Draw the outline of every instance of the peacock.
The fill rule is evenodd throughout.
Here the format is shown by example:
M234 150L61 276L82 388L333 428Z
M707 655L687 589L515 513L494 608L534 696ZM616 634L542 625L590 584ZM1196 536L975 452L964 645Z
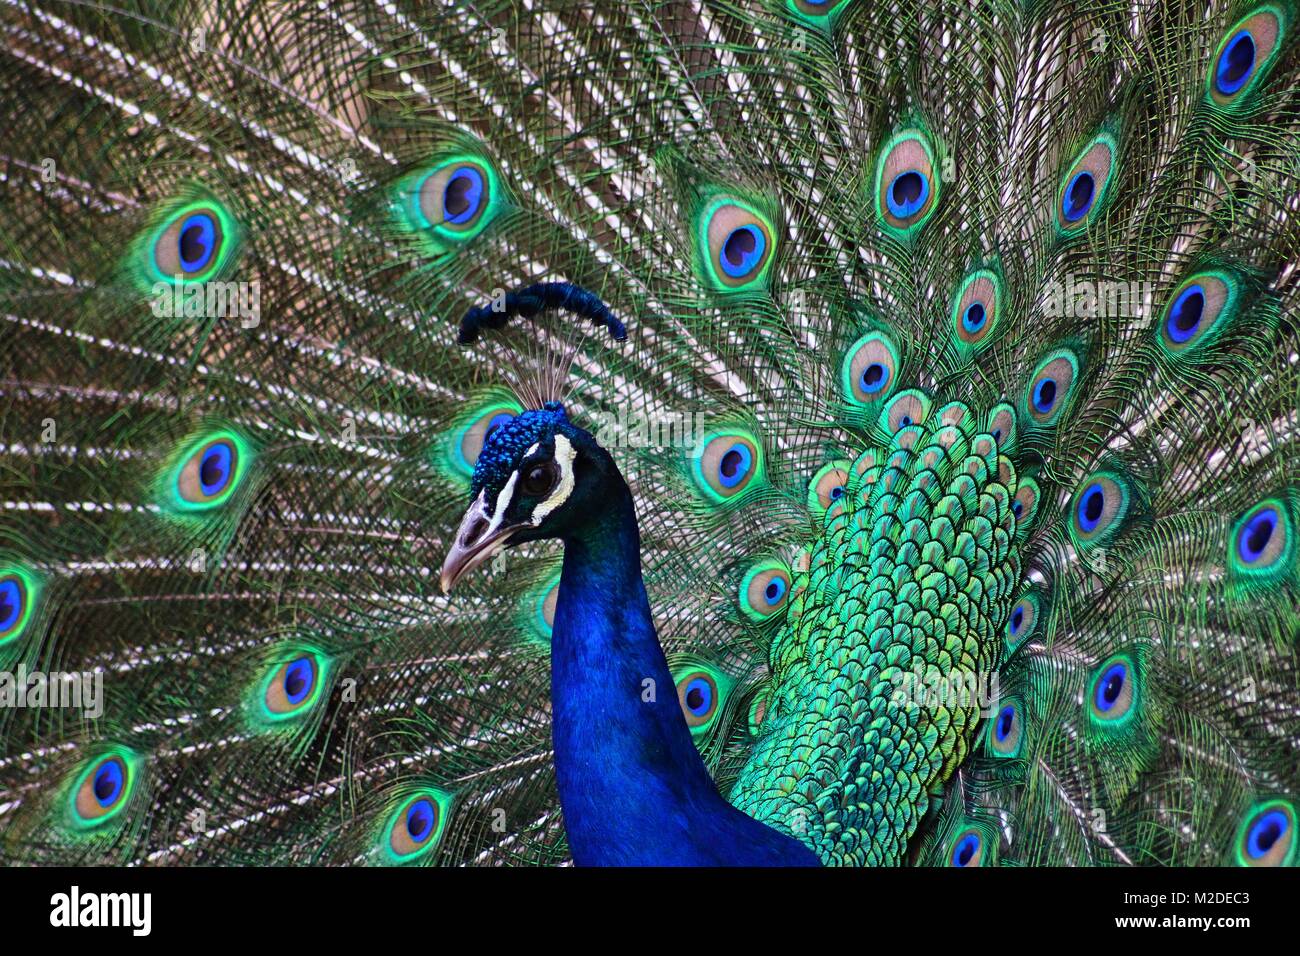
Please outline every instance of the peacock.
M612 5L553 0L200 0L5 0L0 6L0 858L9 863L153 865L1293 865L1300 862L1300 54L1295 0L636 0Z

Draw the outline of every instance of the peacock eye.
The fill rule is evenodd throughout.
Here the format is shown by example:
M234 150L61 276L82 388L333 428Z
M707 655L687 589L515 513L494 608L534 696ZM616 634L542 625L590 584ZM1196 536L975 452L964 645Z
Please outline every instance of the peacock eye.
M76 819L84 825L95 826L105 821L122 809L131 790L132 776L126 760L121 755L113 754L94 761L82 775L73 791L73 809Z
M882 412L881 424L891 434L896 434L902 429L924 422L928 416L931 403L929 397L919 390L913 389L900 393L892 399Z
M176 477L176 490L182 502L188 505L200 507L211 507L225 501L236 486L243 469L243 464L240 446L232 436L222 434L203 443L185 459Z
M1039 490L1036 482L1030 478L1023 478L1020 483L1013 500L1011 509L1016 519L1016 532L1021 532L1028 529L1036 515L1039 501Z
M697 483L713 500L724 501L735 498L754 484L762 472L762 457L758 441L746 433L737 430L713 434L707 438L693 461Z
M1084 547L1089 547L1110 536L1118 529L1129 508L1129 495L1126 485L1109 473L1098 473L1085 480L1075 497L1071 518L1072 524L1071 529L1078 543Z
M554 489L559 479L559 467L552 461L538 463L531 466L525 471L521 484L522 492L531 497L541 497L546 495Z
M1213 102L1222 107L1231 107L1261 80L1279 49L1283 31L1283 25L1275 10L1266 6L1241 20L1225 34L1217 50L1207 78L1208 93Z
M1026 411L1031 419L1041 425L1051 425L1057 420L1066 406L1078 373L1078 360L1070 350L1062 350L1048 356L1039 366L1032 379L1026 394Z
M991 723L989 734L989 745L995 755L1001 757L1011 757L1018 756L1022 737L1022 729L1019 709L1016 704L1010 703L1001 707Z
M710 722L716 713L719 702L718 685L713 676L706 671L698 670L689 673L677 682L677 688L679 703L687 723L692 729L702 728Z
M1112 659L1102 664L1094 674L1089 697L1092 716L1098 721L1109 722L1120 720L1131 712L1136 699L1136 689L1130 662L1122 657Z
M461 158L441 165L428 174L419 184L416 191L419 212L427 224L443 235L458 239L466 239L476 234L486 225L494 202L493 176L487 166L473 159Z
M1295 552L1289 513L1280 499L1266 499L1248 510L1237 522L1234 528L1230 553L1231 565L1235 571L1247 575L1270 575L1289 567L1289 556Z
M1243 820L1237 840L1237 863L1248 866L1284 866L1292 863L1296 845L1295 832L1296 823L1294 808L1285 800L1270 800L1252 809Z
M888 337L878 332L872 332L862 337L850 347L844 358L841 371L841 379L843 394L850 403L856 405L869 405L885 398L891 393L899 364L898 351Z
M1238 283L1228 273L1215 271L1193 275L1177 287L1167 303L1163 321L1159 326L1160 342L1168 352L1178 355L1212 339L1225 320L1233 317L1238 299Z
M849 481L850 462L845 461L830 463L822 467L809 482L807 499L808 507L813 514L821 514L842 498Z
M26 583L16 572L0 573L0 644L16 636L27 617L28 601L28 591Z
M1100 209L1108 192L1114 170L1116 149L1114 141L1109 134L1104 133L1099 135L1087 146L1067 172L1062 181L1057 206L1058 229L1068 234L1081 229Z
M419 793L403 803L393 815L388 826L387 845L395 861L405 863L423 856L436 846L446 825L447 801L431 793Z
M980 865L982 860L984 840L979 831L969 828L959 833L953 843L949 857L951 865L957 867L975 867Z
M967 277L957 291L953 308L953 321L959 349L969 351L980 345L989 337L997 322L1000 291L1000 280L996 274L988 270L979 270Z
M774 250L773 230L771 224L752 207L737 200L728 198L717 202L704 217L704 237L708 255L709 270L716 283L726 289L735 290L747 287L760 281L768 270Z
M154 241L152 252L155 269L161 276L189 281L197 281L214 272L226 257L227 239L226 220L215 206L205 204L189 207L174 215Z
M739 590L739 606L744 615L753 621L763 621L773 616L785 606L792 580L789 568L782 561L763 561L749 569L742 580Z
M899 134L889 141L878 164L876 180L876 196L878 212L885 223L896 230L907 232L918 227L926 220L936 207L940 185L935 173L933 152L927 140L916 130Z
M313 655L306 654L280 664L273 671L264 691L263 698L267 713L274 718L282 718L303 712L319 699L318 694L321 672L320 664Z

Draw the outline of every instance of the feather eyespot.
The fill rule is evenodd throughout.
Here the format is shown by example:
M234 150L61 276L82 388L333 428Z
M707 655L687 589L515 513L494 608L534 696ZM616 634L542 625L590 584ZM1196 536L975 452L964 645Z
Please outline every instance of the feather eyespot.
M480 233L491 219L497 206L497 182L494 172L487 164L474 157L460 156L441 163L418 180L414 190L418 221L444 239L462 242Z
M679 704L688 725L694 732L706 728L716 715L721 701L718 683L714 676L707 671L701 669L688 672L678 680L676 686Z
M459 479L469 479L487 441L496 431L516 418L524 410L516 399L494 391L478 404L472 404L467 411L458 416L457 423L450 432L445 446L448 465L453 476Z
M273 667L263 690L262 699L266 717L273 720L279 720L303 714L320 700L324 671L323 659L312 653L302 653Z
M1043 613L1043 607L1040 592L1035 589L1024 592L1013 606L1008 616L1005 629L1005 644L1008 655L1022 646L1034 635Z
M1236 841L1236 860L1239 865L1258 867L1295 865L1296 861L1296 813L1292 804L1286 800L1274 799L1258 804L1243 818Z
M823 23L851 0L788 0L789 6L792 12L809 21Z
M996 443L1000 451L1007 452L1013 451L1016 443L1016 411L1010 404L1002 403L997 406L990 412L986 430Z
M1023 738L1020 708L1016 702L1009 702L1000 707L997 713L990 722L988 733L988 746L996 757L1014 757L1019 755Z
M922 424L929 416L931 405L931 399L920 390L912 389L900 393L892 399L881 413L880 426L893 436L910 426Z
M127 751L113 751L90 762L73 785L71 797L71 808L74 822L83 827L97 827L116 816L127 804L135 783L134 762Z
M1036 482L1029 478L1023 478L1012 500L1011 510L1016 520L1016 532L1022 532L1029 528L1037 513L1039 501L1039 490Z
M1213 58L1207 78L1207 92L1211 101L1219 107L1229 108L1241 102L1263 79L1279 50L1284 31L1284 18L1279 8L1267 4L1241 20L1226 33L1220 42Z
M413 862L428 855L439 843L446 828L451 802L448 795L430 788L418 791L404 799L390 816L383 845L391 862L402 864Z
M1080 230L1097 215L1104 205L1113 179L1117 147L1114 139L1107 133L1101 133L1088 144L1064 176L1058 194L1056 213L1058 229L1067 234Z
M760 731L768 713L768 694L765 688L755 695L750 705L747 716L748 731L752 735L757 735Z
M187 283L205 280L218 272L229 260L237 233L233 220L225 210L214 202L191 203L172 213L154 237L150 247L150 258L156 278Z
M722 290L735 291L753 287L763 281L769 271L775 250L775 231L770 221L753 206L736 198L727 197L716 200L702 217L702 244L706 253L708 273L715 285Z
M1123 720L1132 714L1138 699L1138 683L1132 660L1125 655L1117 655L1106 661L1094 671L1088 694L1089 711L1094 721L1102 723L1114 723Z
M1073 352L1067 349L1062 349L1048 355L1038 366L1025 393L1025 411L1031 421L1042 426L1050 426L1058 420L1068 404L1079 373L1078 359Z
M986 269L974 272L965 279L957 291L952 312L952 320L958 346L962 352L971 352L988 340L996 325L999 315L1001 283L996 273Z
M1130 496L1126 483L1115 474L1100 472L1086 479L1075 496L1071 513L1071 530L1077 544L1082 547L1092 547L1112 537L1119 529L1129 510Z
M1287 572L1293 562L1295 543L1290 513L1284 501L1278 498L1269 498L1258 503L1239 518L1234 526L1230 541L1230 564L1234 571L1245 576L1266 578Z
M184 510L201 510L216 507L227 501L239 485L247 467L248 449L240 437L230 432L218 432L193 445L175 472L174 489L177 505Z
M878 162L875 188L878 213L885 224L893 230L908 233L920 227L929 217L937 206L941 189L940 179L936 176L934 155L931 145L920 131L912 130L897 134L887 143Z
M897 348L887 336L879 332L871 332L856 341L846 353L841 368L841 382L843 394L849 403L856 406L872 405L888 397L892 392L899 365L899 354Z
M983 835L977 828L968 827L957 834L951 844L948 859L951 866L958 867L979 867L982 863L985 839Z
M1168 298L1159 328L1160 343L1167 352L1175 356L1183 354L1211 341L1235 314L1240 295L1237 280L1227 272L1210 271L1196 274L1183 281Z
M772 560L758 563L749 569L741 580L738 599L740 609L747 618L754 621L768 620L780 612L786 605L792 584L792 573L784 562Z
M842 499L849 482L851 463L844 461L838 461L822 466L809 482L807 500L809 510L815 515L824 514L833 504Z
M697 485L713 500L721 502L735 499L756 483L762 474L763 466L761 447L750 434L740 431L727 431L707 438L693 459L693 470Z
M17 567L0 567L0 646L15 640L23 633L31 619L38 584L32 575Z

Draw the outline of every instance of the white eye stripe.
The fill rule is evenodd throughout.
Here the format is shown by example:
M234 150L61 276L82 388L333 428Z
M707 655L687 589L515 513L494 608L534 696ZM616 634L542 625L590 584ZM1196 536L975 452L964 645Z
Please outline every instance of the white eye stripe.
M576 451L566 436L556 433L554 459L560 469L560 478L552 494L534 509L531 519L532 525L537 526L551 513L563 504L571 494L575 485L573 462L576 456ZM511 487L515 476L512 475L511 484L506 487Z

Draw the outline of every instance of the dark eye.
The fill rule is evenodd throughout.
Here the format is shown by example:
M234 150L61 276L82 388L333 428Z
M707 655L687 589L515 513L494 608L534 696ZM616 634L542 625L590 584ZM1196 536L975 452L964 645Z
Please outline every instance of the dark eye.
M523 492L532 497L540 497L545 495L553 489L558 481L559 473L558 469L554 462L547 461L535 464L529 467L524 474L522 485Z

